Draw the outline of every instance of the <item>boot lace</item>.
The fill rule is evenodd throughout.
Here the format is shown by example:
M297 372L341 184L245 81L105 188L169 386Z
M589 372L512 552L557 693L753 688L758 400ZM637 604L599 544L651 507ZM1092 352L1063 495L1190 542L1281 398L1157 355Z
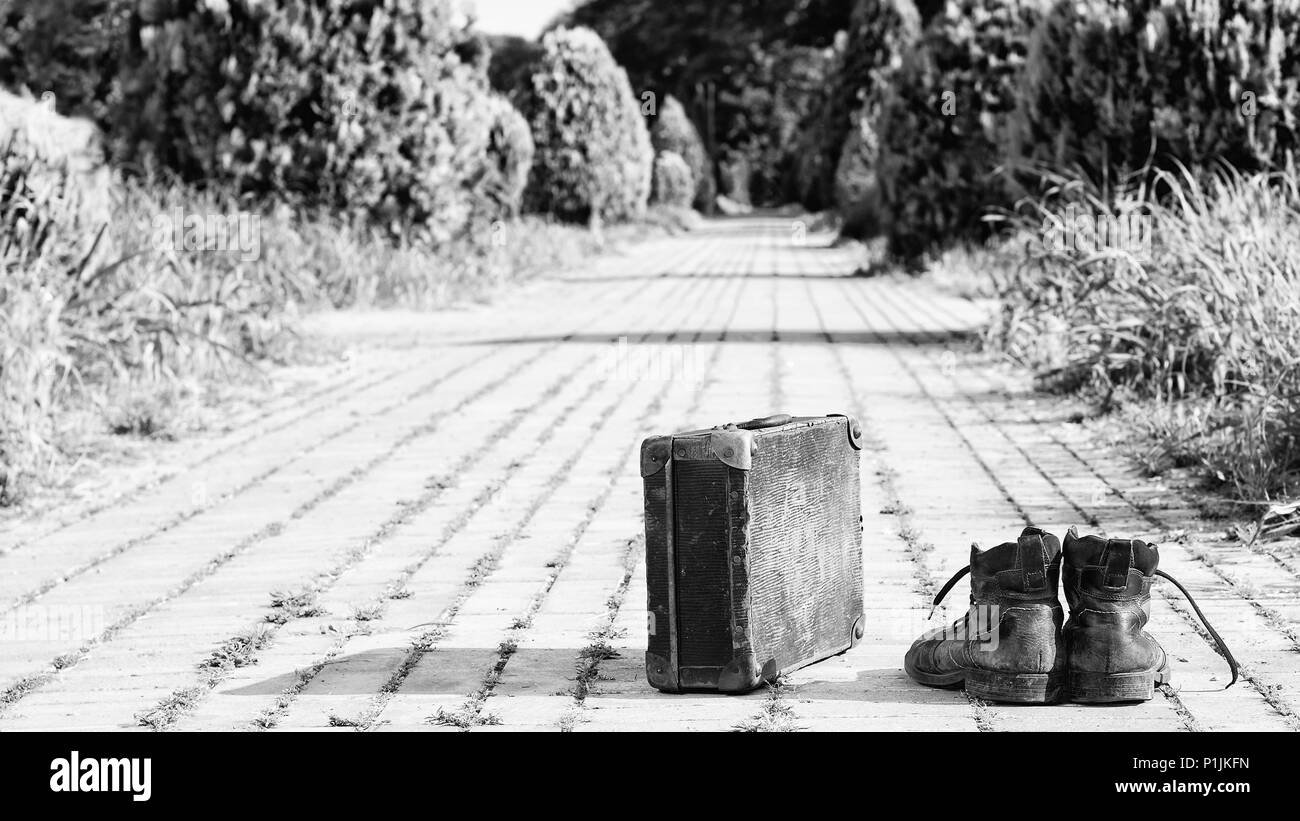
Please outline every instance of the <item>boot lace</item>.
M950 592L954 585L970 572L970 566L968 565L960 570L942 587L933 600L931 610L926 620L932 619L939 605L945 596Z
M1238 663L1222 638L1210 623L1193 598L1184 586L1166 572L1157 569L1154 574L1171 582L1184 596L1209 634L1213 639L1220 653L1226 659L1231 671L1231 680L1224 690L1236 683L1238 679Z

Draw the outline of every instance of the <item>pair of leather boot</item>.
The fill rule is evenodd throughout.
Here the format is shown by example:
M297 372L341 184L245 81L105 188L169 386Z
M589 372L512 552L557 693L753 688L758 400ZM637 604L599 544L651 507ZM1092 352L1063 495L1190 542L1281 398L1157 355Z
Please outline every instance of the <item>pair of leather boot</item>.
M951 626L926 633L915 642L905 656L905 670L916 682L937 687L965 686L968 693L993 702L1051 703L1063 700L1092 703L1151 700L1157 685L1169 682L1170 666L1163 648L1144 629L1150 616L1150 590L1157 576L1169 580L1184 594L1229 664L1235 684L1238 664L1182 585L1158 568L1158 546L1138 540L1080 536L1072 526L1063 546L1056 537L1036 527L1026 527L1018 539L983 551L972 544L970 565L957 573L934 598L935 607L967 572L971 577L971 605L966 615ZM1057 595L1062 582L1070 613L1067 621Z

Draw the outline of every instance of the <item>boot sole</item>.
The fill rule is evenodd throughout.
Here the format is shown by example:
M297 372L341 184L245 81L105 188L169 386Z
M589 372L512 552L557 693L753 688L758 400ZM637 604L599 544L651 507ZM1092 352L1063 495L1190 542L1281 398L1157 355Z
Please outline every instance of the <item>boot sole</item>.
M1153 699L1157 685L1168 683L1171 677L1168 664L1155 670L1126 673L1113 673L1109 674L1076 672L1069 672L1069 700L1079 703L1112 703L1145 701Z
M1048 704L1061 701L1067 684L1065 673L1035 674L967 670L965 676L965 688L968 694L984 700L1007 703Z
M1048 704L1060 702L1065 694L1067 681L1064 673L1046 674L1027 674L1001 673L960 669L951 673L937 674L921 672L905 662L904 666L906 674L920 684L938 688L955 689L964 687L968 693L985 700L1009 703L1038 704Z

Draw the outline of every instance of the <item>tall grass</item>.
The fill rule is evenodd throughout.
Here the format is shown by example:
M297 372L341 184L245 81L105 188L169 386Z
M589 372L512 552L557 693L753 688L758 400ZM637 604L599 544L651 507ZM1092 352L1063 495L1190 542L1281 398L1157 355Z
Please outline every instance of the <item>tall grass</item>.
M405 307L431 310L458 300L479 298L516 279L561 268L600 250L603 243L589 232L533 216L485 223L474 231L435 248L416 242L394 242L369 230L322 215L308 219L281 215L267 218L262 264L273 270L289 272L309 283L301 292L307 307Z
M1300 176L1294 171L1245 175L1224 168L1215 174L1157 173L1144 184L1124 184L1117 190L1101 191L1079 177L1057 176L1045 196L1025 209L1013 222L1024 251L1021 262L1002 283L1003 310L990 335L995 345L1035 368L1045 384L1056 389L1089 392L1111 403L1131 398L1146 400L1137 417L1157 443L1158 463L1196 464L1244 498L1266 500L1300 491L1300 210ZM1149 241L1099 242L1071 232L1080 215L1105 218L1111 226L1133 217L1149 234Z
M282 308L300 286L233 254L208 250L183 251L156 243L155 220L185 199L181 191L130 183L118 188L108 222L93 222L74 195L82 181L13 142L0 147L0 469L0 504L15 501L31 479L45 475L60 456L61 414L74 398L105 409L117 398L188 376L206 376L270 354L283 338ZM187 199L185 209L214 210L217 202Z

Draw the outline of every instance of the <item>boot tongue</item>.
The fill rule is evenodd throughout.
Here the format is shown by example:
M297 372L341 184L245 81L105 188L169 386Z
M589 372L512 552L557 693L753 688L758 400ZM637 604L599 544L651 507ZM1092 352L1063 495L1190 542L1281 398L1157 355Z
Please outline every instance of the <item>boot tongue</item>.
M1067 538L1065 546L1066 561L1072 567L1080 569L1087 567L1106 567L1106 576L1115 578L1106 580L1109 585L1122 585L1130 567L1138 570L1145 576L1151 576L1159 565L1158 546L1136 539L1106 539L1093 535L1079 537L1073 533Z
M972 544L970 565L973 586L994 582L1000 589L1026 593L1048 590L1046 565L1054 561L1061 551L1060 541L1053 536L1036 527L1026 527L1016 542L1007 542L982 551Z
M1152 575L1158 566L1159 558L1157 545L1137 540L1133 540L1134 559L1133 566L1140 570L1146 576Z

